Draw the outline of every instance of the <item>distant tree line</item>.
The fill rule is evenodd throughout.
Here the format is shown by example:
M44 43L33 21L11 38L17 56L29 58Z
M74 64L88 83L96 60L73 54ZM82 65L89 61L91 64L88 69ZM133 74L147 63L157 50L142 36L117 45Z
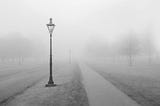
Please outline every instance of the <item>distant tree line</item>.
M134 61L134 57L139 55L148 57L148 63L151 64L152 60L152 56L158 53L155 47L154 42L152 38L153 37L152 33L147 32L143 34L141 39L139 36L142 36L132 31L130 31L130 32L124 35L123 36L123 37L119 39L115 42L112 45L108 46L107 42L103 43L99 42L99 43L93 41L88 43L88 45L86 47L86 51L88 55L92 56L109 57L120 56L124 56L128 58L128 63L131 67L132 66Z
M14 62L17 61L21 64L22 62L23 64L24 59L29 58L36 56L36 54L38 51L42 51L42 50L38 50L38 47L36 49L36 46L34 42L28 38L21 35L22 34L17 33L13 33L2 37L0 37L0 58L1 62L12 61ZM39 48L40 48L42 49L42 48L40 45Z

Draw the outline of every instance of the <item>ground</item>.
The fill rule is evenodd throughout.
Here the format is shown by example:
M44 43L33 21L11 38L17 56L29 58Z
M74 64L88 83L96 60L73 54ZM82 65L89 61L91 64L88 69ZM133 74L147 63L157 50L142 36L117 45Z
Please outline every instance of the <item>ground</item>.
M160 104L159 97L160 99L160 71L159 73L160 66L158 63L150 64L138 63L140 64L135 64L131 67L127 65L129 64L124 64L119 62L115 63L109 63L106 61L106 62L103 60L99 61L91 61L87 63L102 76L107 80L109 81L115 86L123 92L142 106L159 106Z
M81 60L78 62L71 63L67 62L54 62L53 75L54 80L57 85L56 87L45 87L45 85L48 81L49 70L49 66L47 63L35 64L23 64L19 65L3 64L0 65L0 106L87 106L98 103L104 102L103 105L105 106L109 103L120 103L124 104L123 100L126 101L125 103L130 103L134 105L149 106L159 106L160 104L159 97L160 99L160 71L159 73L160 65L158 64L150 64L150 65L142 63L138 64L135 64L131 67L126 64L120 62L116 60L110 62L106 59L93 59L87 60ZM122 102L120 100L110 99L113 98L119 98L123 97ZM118 94L120 96L113 96ZM108 100L108 101L105 105L104 103ZM134 103L136 100L136 104ZM104 99L109 98L106 100Z
M56 87L50 87L46 88L45 85L48 81L48 73L45 72L45 70L49 71L46 65L47 64L40 65L39 67L41 68L33 68L39 71L34 72L36 73L35 75L33 72L28 74L28 72L30 72L32 68L27 69L24 65L20 72L15 70L13 71L17 72L16 77L12 77L14 75L7 75L12 78L11 80L8 79L10 83L3 87L1 85L1 90L0 94L4 95L0 95L1 99L0 105L3 106L89 106L88 102L87 95L84 88L82 83L81 82L81 74L79 70L79 68L77 64L59 63L54 66L55 72L54 76L54 80L57 85ZM22 74L20 74L22 70L24 70L25 68L27 72L25 72ZM21 79L18 84L15 83L20 79ZM22 79L18 77L22 76L23 74L23 78ZM17 80L16 81L12 81L13 78ZM16 86L12 87L14 83L15 85ZM33 77L29 76L34 76L34 79ZM18 67L14 68L17 69L17 68ZM28 76L26 77L24 77L24 76ZM3 82L2 80L1 83Z

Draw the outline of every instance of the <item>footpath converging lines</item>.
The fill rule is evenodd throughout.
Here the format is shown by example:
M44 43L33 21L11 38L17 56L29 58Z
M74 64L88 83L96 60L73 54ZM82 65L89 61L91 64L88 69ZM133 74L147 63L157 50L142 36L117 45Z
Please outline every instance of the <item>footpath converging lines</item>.
M80 63L80 67L82 72L83 80L84 85L87 93L90 105L91 106L139 106L136 102L131 99L126 95L119 90L115 87L108 81L104 79L104 78L94 71L90 69L87 65Z

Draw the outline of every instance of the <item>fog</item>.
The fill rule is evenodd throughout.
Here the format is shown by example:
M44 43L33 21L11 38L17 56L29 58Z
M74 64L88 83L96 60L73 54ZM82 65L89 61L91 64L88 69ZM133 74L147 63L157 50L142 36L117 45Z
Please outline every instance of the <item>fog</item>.
M135 106L160 106L160 39L160 0L0 0L0 106L52 106ZM47 27L54 25L55 24L51 41L51 30L48 31Z
M30 40L30 44L35 45L29 52L32 57L34 53L40 56L48 56L49 52L49 34L46 25L49 21L49 18L52 17L56 26L53 32L53 52L56 58L63 57L68 59L70 49L74 56L88 55L86 48L90 45L89 48L100 49L106 46L112 47L115 47L111 50L107 50L116 53L118 52L114 48L120 48L116 46L116 45L133 32L134 34L131 35L135 36L142 44L141 40L146 39L146 34L150 33L149 34L157 53L160 49L159 37L160 17L159 8L160 1L156 0L66 0L13 0L15 1L8 0L0 1L0 17L1 15L0 24L0 37L5 38L16 37L15 33L18 33L20 38L23 37ZM23 42L16 41L21 45L23 45ZM4 48L8 49L6 46L10 44L5 44ZM14 51L15 47L9 50ZM102 49L102 55L104 52Z

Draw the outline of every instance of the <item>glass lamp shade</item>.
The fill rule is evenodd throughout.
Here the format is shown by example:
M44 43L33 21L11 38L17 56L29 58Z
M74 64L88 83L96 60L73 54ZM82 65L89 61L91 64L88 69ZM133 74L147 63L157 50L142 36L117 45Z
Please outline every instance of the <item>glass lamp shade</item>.
M52 18L50 18L50 23L48 24L47 25L48 30L50 34L52 34L55 26L55 24L52 24Z
M52 25L47 24L47 27L50 34L52 34L55 26L54 24Z

